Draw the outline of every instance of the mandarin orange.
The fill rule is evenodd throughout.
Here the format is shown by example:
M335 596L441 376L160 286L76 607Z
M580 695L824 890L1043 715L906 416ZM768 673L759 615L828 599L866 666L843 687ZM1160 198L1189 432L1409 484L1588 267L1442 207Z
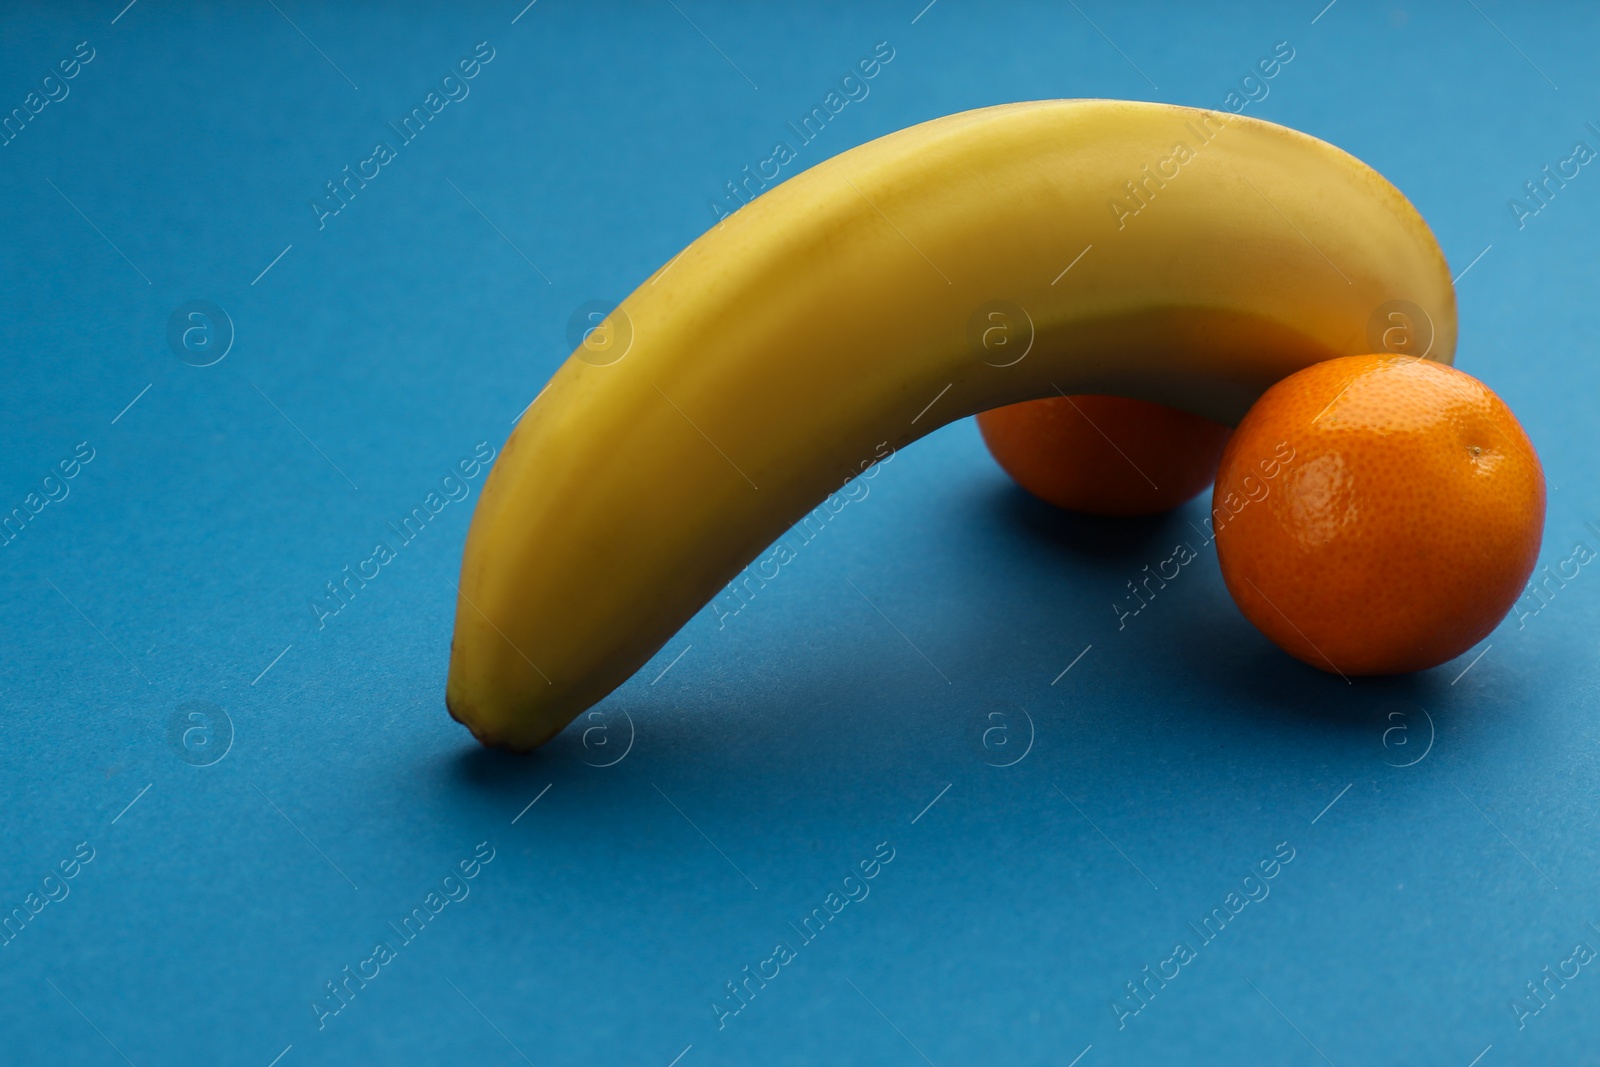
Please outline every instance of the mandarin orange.
M1411 672L1436 666L1465 652L1491 632L1519 597L1537 559L1545 511L1545 483L1535 449L1506 404L1478 379L1441 363L1390 354L1331 359L1300 371L1272 386L1247 413L1225 448L1213 494L1213 519L1219 562L1227 588L1245 616L1280 648L1314 666L1346 676Z
M978 426L993 457L1014 480L1036 497L1064 509L1105 516L1149 515L1172 509L1198 494L1213 480L1230 428L1181 410L1141 400L1102 395L1057 396L998 408L978 414Z

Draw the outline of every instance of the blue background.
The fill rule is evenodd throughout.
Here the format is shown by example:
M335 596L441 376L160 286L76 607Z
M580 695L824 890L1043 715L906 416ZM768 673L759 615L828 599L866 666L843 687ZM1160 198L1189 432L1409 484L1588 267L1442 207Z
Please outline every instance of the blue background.
M1231 606L1209 549L1121 631L1110 605L1202 517L1203 501L1153 522L1094 522L1055 515L1007 483L965 420L904 451L734 619L702 612L639 675L545 749L524 759L480 750L441 706L457 566L481 478L322 630L307 605L484 440L494 448L568 351L567 320L586 301L619 299L714 221L708 204L884 40L895 57L809 147L794 170L907 124L981 105L1043 97L1130 96L1218 108L1280 40L1296 53L1245 111L1304 129L1364 157L1414 199L1461 277L1459 362L1512 404L1540 450L1551 484L1543 563L1600 543L1593 418L1600 178L1585 168L1520 228L1507 201L1600 121L1593 7L1474 2L980 5L962 1L744 7L707 1L326 6L299 0L194 7L144 1L6 8L0 19L0 110L10 111L85 39L95 56L0 154L1 289L0 510L10 511L85 440L95 456L1 553L3 611L0 909L15 909L83 841L95 856L0 952L0 1058L9 1063L680 1063L1441 1063L1549 1063L1589 1054L1599 1033L1600 977L1587 968L1520 1024L1511 1002L1582 943L1600 949L1595 636L1600 580L1589 569L1460 660L1417 677L1347 684L1279 654ZM323 229L308 205L483 40L494 60ZM312 1003L484 841L495 853L469 887L320 1029ZM1110 1006L1285 841L1295 859L1136 1016ZM220 363L191 367L167 343L168 317L194 299L224 308L235 338ZM790 930L883 841L895 857L811 945ZM720 1029L713 1005L783 939L799 956Z

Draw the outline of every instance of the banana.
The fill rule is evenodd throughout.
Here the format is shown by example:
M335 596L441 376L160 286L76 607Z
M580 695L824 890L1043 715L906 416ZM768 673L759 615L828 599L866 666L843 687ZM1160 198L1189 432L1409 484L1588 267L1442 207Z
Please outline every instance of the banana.
M515 428L481 494L464 549L446 705L484 744L524 751L540 745L629 677L758 553L876 456L977 411L1059 393L1114 393L1163 403L1231 423L1273 382L1317 360L1375 350L1374 322L1449 362L1457 340L1454 290L1444 256L1423 219L1400 192L1367 165L1323 141L1261 120L1161 104L1074 99L1004 105L939 118L852 149L780 184L719 223L641 285L561 367Z

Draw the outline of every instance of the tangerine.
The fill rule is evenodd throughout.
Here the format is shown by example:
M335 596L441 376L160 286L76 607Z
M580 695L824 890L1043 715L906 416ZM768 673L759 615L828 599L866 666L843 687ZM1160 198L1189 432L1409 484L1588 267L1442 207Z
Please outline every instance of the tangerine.
M1168 511L1197 495L1213 480L1230 428L1188 412L1146 401L1106 395L1062 396L1005 406L978 414L977 422L988 449L1007 474L1034 496L1063 509L1105 516L1139 516Z
M1464 653L1491 632L1518 598L1537 560L1545 512L1545 478L1534 448L1508 406L1478 379L1442 363L1392 355L1360 355L1328 360L1299 371L1269 388L1243 418L1224 451L1213 494L1215 541L1225 585L1244 615L1282 650L1314 666L1346 676L1402 673L1430 668Z

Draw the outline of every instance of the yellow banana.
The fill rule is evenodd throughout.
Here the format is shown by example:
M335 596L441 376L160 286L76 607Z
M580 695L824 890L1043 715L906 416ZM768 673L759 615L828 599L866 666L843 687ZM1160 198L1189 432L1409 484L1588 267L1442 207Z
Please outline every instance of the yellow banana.
M1363 162L1317 139L1261 120L1160 104L1087 100L1013 104L962 113L912 127L843 153L771 189L709 231L637 289L564 364L519 422L486 483L465 546L447 691L448 709L484 743L523 751L540 745L630 676L760 551L876 456L976 411L1061 392L1127 394L1234 423L1269 384L1317 360L1389 347L1450 361L1457 331L1449 267L1425 222L1401 193Z

